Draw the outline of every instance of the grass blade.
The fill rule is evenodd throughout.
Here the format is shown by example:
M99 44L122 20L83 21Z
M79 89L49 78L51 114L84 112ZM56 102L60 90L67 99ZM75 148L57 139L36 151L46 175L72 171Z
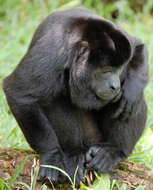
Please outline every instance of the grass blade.
M66 177L67 175L67 177L72 185L73 186L74 186L73 182L70 176L63 170L55 166L49 165L40 165L41 167L45 167L57 170L64 174Z
M15 171L12 177L9 181L9 185L11 186L11 185L15 184L16 180L23 168L28 158L28 155L19 165Z

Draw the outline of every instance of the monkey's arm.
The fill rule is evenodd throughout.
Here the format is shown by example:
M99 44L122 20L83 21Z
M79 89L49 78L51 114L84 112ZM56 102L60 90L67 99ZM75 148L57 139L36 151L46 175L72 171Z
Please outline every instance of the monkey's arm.
M4 89L7 99L9 105L13 114L15 117L25 136L31 147L39 153L42 163L43 164L54 165L63 168L62 162L63 154L59 144L58 140L54 131L52 125L48 120L43 110L41 105L53 100L52 96L61 91L60 86L54 85L54 92L52 89L55 78L50 80L50 68L51 60L48 53L48 47L44 48L44 40L43 42L34 47L27 53L13 73L5 79L4 84ZM42 168L40 173L42 178L43 176L56 181L58 177L58 171L46 168Z
M132 115L136 115L139 104L139 100L140 101L143 94L144 89L148 81L148 54L147 49L145 45L139 42L136 46L134 52L134 54L129 64L128 64L126 76L122 86L122 95L118 108L114 114L113 113L113 118L120 118L123 120L125 120L131 116Z

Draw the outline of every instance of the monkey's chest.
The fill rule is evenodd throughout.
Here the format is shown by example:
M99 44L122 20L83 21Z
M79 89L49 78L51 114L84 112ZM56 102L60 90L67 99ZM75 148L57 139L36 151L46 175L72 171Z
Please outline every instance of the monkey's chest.
M94 116L90 113L85 112L87 113L82 114L82 126L83 130L84 138L85 143L89 144L93 144L100 143L102 140L102 135L100 129L99 130L97 122Z
M71 150L81 148L85 145L100 143L102 139L100 130L98 128L96 120L91 113L85 112L81 110L70 109L68 106L61 106L57 107L57 106L53 108L55 109L49 109L46 114L55 132L59 142L61 146L64 150Z

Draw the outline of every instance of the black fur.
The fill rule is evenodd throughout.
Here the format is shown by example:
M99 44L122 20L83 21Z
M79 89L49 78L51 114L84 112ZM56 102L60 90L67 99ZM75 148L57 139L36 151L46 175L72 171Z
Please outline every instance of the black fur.
M109 172L121 161L125 159L132 151L134 146L141 135L145 126L146 116L146 105L144 99L143 92L148 79L147 51L145 45L139 40L131 36L109 21L97 16L88 10L79 8L71 9L71 10L56 12L47 17L40 25L35 33L28 51L12 74L4 80L4 90L11 110L31 147L39 153L42 164L54 165L63 169L72 176L78 164L77 186L84 178L84 169L95 170L98 172ZM65 179L60 172L53 169L45 168L41 168L40 173L40 179L49 179L56 183L64 183Z

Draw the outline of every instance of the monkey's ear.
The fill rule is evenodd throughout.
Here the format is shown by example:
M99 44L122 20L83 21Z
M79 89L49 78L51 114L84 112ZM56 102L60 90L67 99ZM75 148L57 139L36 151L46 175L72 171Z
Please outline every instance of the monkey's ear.
M81 47L85 48L89 48L89 43L86 41L81 41L80 44Z
M78 44L76 51L77 49L76 54L76 56L74 61L78 63L79 64L80 63L81 64L85 64L88 60L90 50L89 45L90 44L86 41L80 41Z
M78 50L77 51L79 56L85 56L86 55L87 57L87 51L89 54L89 43L86 41L80 41L78 44Z
M65 64L64 68L66 69L70 69L71 65L73 64L77 65L76 64L78 65L79 64L85 65L85 64L88 60L89 55L90 51L89 43L87 41L83 40L80 39L79 41L74 44L70 51L69 56L69 61Z

